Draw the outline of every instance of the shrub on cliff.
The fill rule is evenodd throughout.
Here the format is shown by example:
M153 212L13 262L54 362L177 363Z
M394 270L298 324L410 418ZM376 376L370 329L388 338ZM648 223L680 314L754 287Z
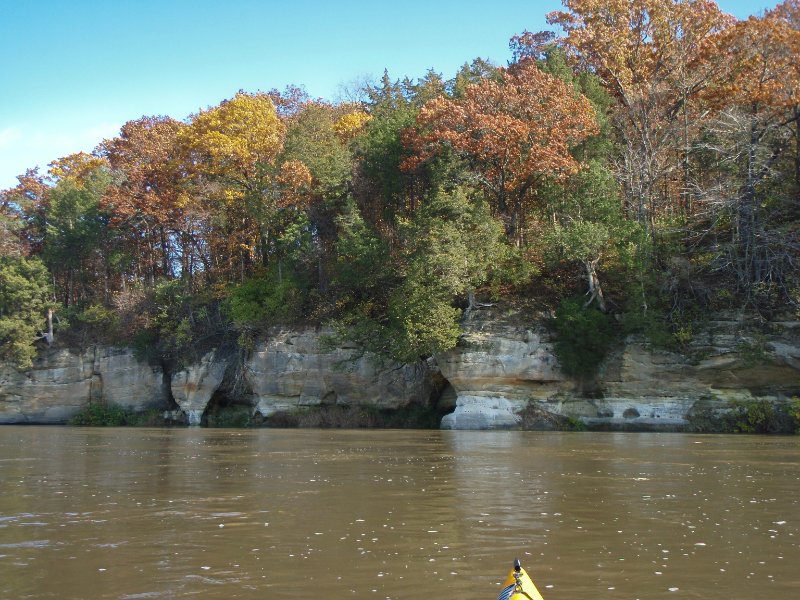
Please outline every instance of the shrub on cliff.
M724 416L724 420L728 426L729 431L737 433L755 433L760 434L793 433L797 428L797 422L795 417L792 413L793 405L777 404L765 399L760 400L740 401L732 401L730 411Z
M42 261L37 258L9 257L0 257L0 359L9 361L21 368L30 367L36 352L35 342L42 337L40 333L45 327L47 309L51 307L52 291L49 284L50 276Z
M565 374L582 379L591 379L596 373L616 337L615 331L610 316L592 307L584 307L581 298L564 299L559 305L553 324L556 333L555 350L561 369Z
M118 405L93 402L87 405L78 413L69 420L69 424L77 426L122 426L127 425L129 420L132 416L132 412Z
M165 424L162 412L155 408L142 412L137 412L131 409L112 403L91 402L69 420L68 424L75 426L109 427L132 426L142 426L146 427L161 426Z
M290 323L298 317L301 311L303 296L303 290L294 276L290 274L280 274L277 270L273 269L263 275L249 279L232 288L226 304L226 311L237 327L260 327L274 325L280 323Z

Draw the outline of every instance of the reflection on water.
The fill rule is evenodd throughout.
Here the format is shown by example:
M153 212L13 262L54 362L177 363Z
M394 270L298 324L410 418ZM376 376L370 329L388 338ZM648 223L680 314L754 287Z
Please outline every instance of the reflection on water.
M519 555L547 599L692 597L696 598L763 597L778 600L800 597L800 505L800 439L688 435L477 432L73 429L75 428L0 427L0 598L305 598L309 597L418 599L434 597L494 598L513 558Z

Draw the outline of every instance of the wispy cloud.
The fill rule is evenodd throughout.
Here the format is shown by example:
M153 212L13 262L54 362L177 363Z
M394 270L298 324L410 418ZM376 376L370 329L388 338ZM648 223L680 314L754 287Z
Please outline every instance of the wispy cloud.
M12 145L22 138L22 132L19 128L15 127L9 127L7 128L0 129L0 149L8 147Z
M14 126L0 129L0 190L16 185L16 176L23 173L29 168L40 167L40 172L46 169L47 165L54 160L69 154L81 151L90 152L104 139L119 135L120 123L103 122L83 127L70 128L68 123L61 127L41 127Z

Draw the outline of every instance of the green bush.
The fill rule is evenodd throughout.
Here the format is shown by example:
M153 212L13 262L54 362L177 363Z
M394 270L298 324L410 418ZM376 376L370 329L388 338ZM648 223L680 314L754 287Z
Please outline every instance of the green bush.
M87 426L100 427L104 426L115 427L123 426L146 427L163 426L165 421L161 410L155 408L140 412L111 403L91 402L69 420L68 424L76 426Z
M616 338L616 332L609 316L592 307L584 308L580 298L562 300L557 310L554 325L556 334L555 351L563 372L568 375L584 379L592 379Z
M788 409L789 416L792 420L794 427L795 433L800 432L800 397L793 397L790 402Z
M330 405L317 406L276 413L270 416L265 423L268 427L281 428L316 428L339 429L374 428L410 429L438 429L442 416L431 408L420 404L413 404L394 410L387 410L365 405L344 406Z
M123 426L128 425L133 416L133 412L118 405L93 402L87 405L77 414L72 417L69 421L69 425L84 426Z
M206 425L211 428L244 428L252 425L252 411L251 407L243 405L230 405L232 406L217 407L207 413L206 418Z
M724 418L728 426L728 430L737 433L753 433L762 434L791 433L797 431L797 420L793 412L794 402L790 405L779 405L765 399L760 400L740 401L731 401L731 409Z
M220 300L214 288L192 289L188 281L176 280L161 280L148 294L144 319L147 324L137 329L129 343L134 347L137 357L152 362L166 362L174 369L193 363L211 349L220 347L227 340L229 323L220 312Z
M300 317L303 298L303 290L295 278L288 274L279 275L276 271L272 270L262 276L250 279L232 288L226 306L228 315L238 327L266 327L281 323L289 323Z

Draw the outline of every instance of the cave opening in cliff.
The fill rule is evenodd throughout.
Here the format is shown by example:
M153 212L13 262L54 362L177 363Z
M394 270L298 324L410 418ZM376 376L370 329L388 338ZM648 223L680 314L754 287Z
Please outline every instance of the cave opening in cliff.
M231 394L229 389L219 388L211 397L201 417L201 424L210 427L245 427L251 424L253 412L252 404L240 396Z
M433 410L437 413L440 424L443 417L454 412L457 404L457 392L448 380L442 377L435 389L432 395L430 405Z

